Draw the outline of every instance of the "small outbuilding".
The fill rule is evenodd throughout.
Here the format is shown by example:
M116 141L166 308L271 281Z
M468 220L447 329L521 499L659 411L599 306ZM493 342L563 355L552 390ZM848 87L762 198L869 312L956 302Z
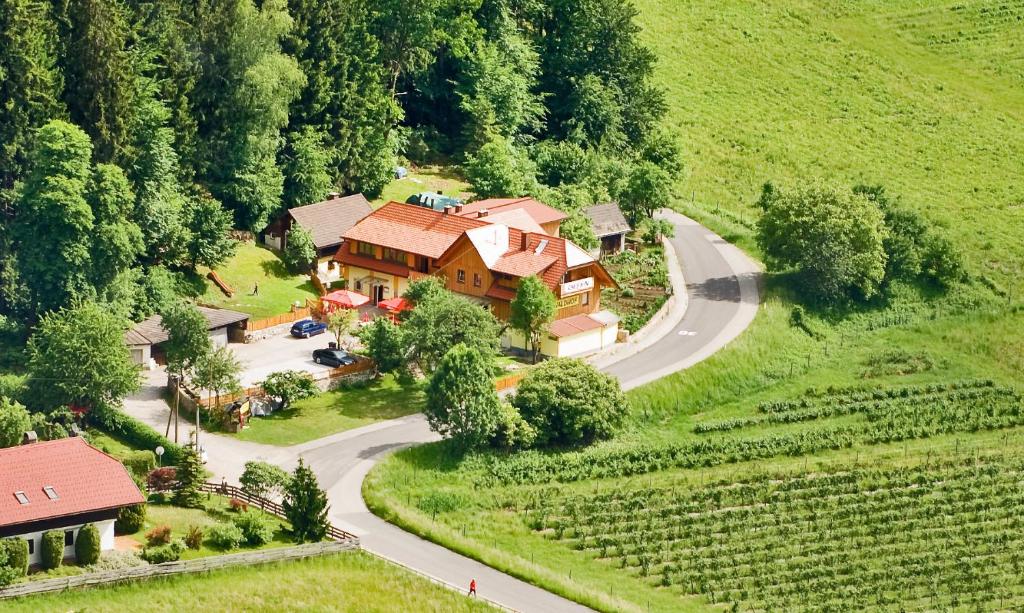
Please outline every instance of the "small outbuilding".
M342 241L342 235L357 223L372 212L372 206L362 193L346 196L341 196L334 192L324 201L289 209L272 222L262 233L262 242L275 249L282 250L286 248L289 232L297 225L309 233L317 253L318 267L319 272L326 274L334 264L332 258Z
M164 363L162 345L169 337L167 331L163 328L161 315L156 314L138 323L126 332L124 338L132 354L132 358L135 363L144 367L150 367L153 362ZM232 342L244 342L246 325L249 315L241 312L225 309L197 306L197 310L202 314L207 321L211 340L216 348Z
M590 220L593 231L599 242L599 246L591 250L591 255L598 257L617 254L625 249L625 237L632 230L617 202L608 203L595 205L585 209L585 213Z
M143 495L122 463L90 445L81 436L0 449L0 538L17 537L28 541L29 564L41 563L42 535L52 529L64 532L65 557L73 558L78 532L83 525L91 523L97 527L100 535L101 552L114 549L114 523L121 508L144 502Z

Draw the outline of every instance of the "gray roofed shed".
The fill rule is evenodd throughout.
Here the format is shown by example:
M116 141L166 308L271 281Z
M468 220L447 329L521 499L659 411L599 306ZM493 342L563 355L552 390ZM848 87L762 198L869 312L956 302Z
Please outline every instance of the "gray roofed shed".
M162 318L158 313L138 323L125 333L125 343L132 346L148 344L157 344L167 341L169 337L162 325ZM207 319L209 331L249 320L248 314L226 309L220 309L201 306L196 306L197 310Z
M311 235L314 245L318 250L339 245L342 241L341 235L373 211L372 206L361 193L343 197L334 197L321 202L289 209L288 214Z
M620 208L616 202L595 205L585 209L585 213L590 220L595 234L598 238L630 232L631 228Z

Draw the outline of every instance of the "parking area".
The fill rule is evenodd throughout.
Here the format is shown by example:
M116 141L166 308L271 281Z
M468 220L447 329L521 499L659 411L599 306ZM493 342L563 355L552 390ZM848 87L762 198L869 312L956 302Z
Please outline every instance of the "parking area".
M304 339L292 338L285 329L281 334L255 342L244 344L231 344L230 346L242 365L241 383L245 388L263 380L271 373L283 370L304 370L315 375L329 371L331 367L318 365L313 362L312 353L314 349L325 348L334 340L334 335L329 332Z

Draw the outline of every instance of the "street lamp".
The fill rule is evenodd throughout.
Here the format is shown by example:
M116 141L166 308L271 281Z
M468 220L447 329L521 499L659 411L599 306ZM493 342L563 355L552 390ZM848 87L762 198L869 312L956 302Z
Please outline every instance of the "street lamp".
M163 446L158 446L155 448L155 452L158 457L158 466L162 466L162 455L164 454L165 450Z

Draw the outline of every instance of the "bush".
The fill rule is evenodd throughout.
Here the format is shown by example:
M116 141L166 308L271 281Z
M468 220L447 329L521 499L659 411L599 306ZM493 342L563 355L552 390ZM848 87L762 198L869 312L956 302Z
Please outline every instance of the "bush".
M87 523L80 528L74 545L76 561L80 565L89 565L94 564L99 560L101 552L100 534L96 526L91 523Z
M242 475L239 480L243 490L253 496L264 497L271 493L283 494L284 489L290 477L286 471L275 465L260 461L247 461Z
M238 548L240 543L245 539L241 529L232 523L222 523L216 525L209 529L208 536L208 540L215 546L223 550L230 550Z
M123 507L119 510L118 515L115 521L115 532L118 534L133 534L139 531L144 524L146 516L146 503L139 503L139 504Z
M150 491L155 492L163 492L173 490L177 483L177 470L173 467L161 467L150 472L147 478L147 486Z
M192 550L199 550L202 545L204 533L201 527L192 525L194 526L189 526L187 533L184 540L186 546Z
M148 545L151 546L165 545L170 543L172 531L170 527L166 525L162 525L153 528L153 529L146 533L145 537Z
M273 528L260 511L247 511L242 513L234 519L234 525L239 528L246 543L252 546L260 546L270 542L273 536Z
M15 446L21 444L25 432L31 429L31 420L27 409L19 403L4 397L0 399L0 448Z
M231 511L238 513L243 512L248 510L248 504L240 499L234 498L229 499L229 506Z
M499 412L497 429L491 440L492 446L509 450L518 449L526 449L532 447L538 435L531 425L524 420L516 408L506 403L502 403Z
M554 358L532 368L520 384L512 402L522 417L535 431L537 445L563 444L572 445L610 437L621 424L629 410L628 402L620 388L618 380L598 371L580 359Z
M122 461L125 466L133 475L142 476L146 476L156 469L156 457L154 452L149 450L137 450L128 454Z
M88 411L87 418L90 424L124 441L130 445L142 449L154 449L158 446L163 446L165 450L163 458L164 462L172 465L177 464L181 456L182 447L171 442L147 425L133 418L114 408L101 404Z
M181 555L185 548L180 540L176 540L168 544L152 547L147 547L143 552L141 557L146 561L152 564L157 564L179 560Z
M15 537L0 540L0 547L6 554L6 562L0 562L0 567L5 565L15 571L17 577L23 576L27 575L29 554L27 541L21 538ZM4 556L1 552L0 556Z
M44 533L41 540L41 564L44 569L51 570L60 567L63 560L65 547L64 542L65 536L63 530L52 530Z
M0 547L0 589L12 583L20 576L17 570L8 564L9 555L5 548Z

